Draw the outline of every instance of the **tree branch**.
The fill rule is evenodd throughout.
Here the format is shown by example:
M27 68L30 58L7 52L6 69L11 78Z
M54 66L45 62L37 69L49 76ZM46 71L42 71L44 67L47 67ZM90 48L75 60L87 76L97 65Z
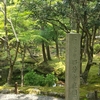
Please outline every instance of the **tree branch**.
M38 62L33 55L28 47L26 46L27 49L31 57L32 58L37 62Z
M50 20L58 22L59 24L65 28L68 33L69 33L69 31L66 25L61 22L60 20L51 18L46 19L49 20ZM57 26L57 25L56 24L56 26Z
M12 22L11 19L7 19L9 23L10 23L14 34L17 42L19 42L19 40L16 33Z
M0 7L0 11L5 15L5 13L3 9L1 8L3 7Z
M2 41L6 41L7 40L2 37L0 37L0 38Z

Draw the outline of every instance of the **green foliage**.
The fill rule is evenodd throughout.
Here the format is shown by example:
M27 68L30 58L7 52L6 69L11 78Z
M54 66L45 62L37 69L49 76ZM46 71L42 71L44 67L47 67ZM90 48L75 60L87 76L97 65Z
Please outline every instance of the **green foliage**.
M35 73L37 72L31 71L29 72L26 74L25 73L24 79L25 85L34 85L34 86L38 85L42 86L45 85L44 76L43 75L39 75Z
M26 75L25 73L24 80L25 85L29 85L38 86L46 86L44 85L50 86L54 85L54 84L57 80L57 78L53 75L55 74L47 74L45 78L43 75L39 75L35 72L33 71L28 72Z
M45 79L47 86L53 86L57 80L57 76L56 78L54 74L47 74Z
M94 52L95 54L100 52L100 44L95 44L94 47Z

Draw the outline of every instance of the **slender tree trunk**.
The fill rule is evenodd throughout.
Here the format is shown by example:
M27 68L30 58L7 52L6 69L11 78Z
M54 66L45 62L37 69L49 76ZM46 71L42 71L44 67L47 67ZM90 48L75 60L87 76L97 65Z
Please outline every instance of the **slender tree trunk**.
M6 0L4 0L3 4L4 2L4 10L5 14L4 12L4 17L5 23L4 21L5 33L6 40L5 38L6 42L6 48L7 54L7 58L10 64L9 73L8 74L7 83L9 84L11 80L12 70L13 72L13 67L11 57L10 50L8 42L8 37L7 24L7 11L6 4Z
M92 62L93 58L88 55L88 59L89 58L84 72L82 76L83 76L84 82L86 83L88 78L88 74L93 63Z
M10 66L7 79L7 84L10 84L11 82L12 75L13 71L13 65L10 65Z
M6 39L5 37L6 44L7 58L10 66L7 80L7 83L10 84L13 70L13 67L15 63L17 56L19 45L20 44L16 34L15 30L11 21L9 21L11 25L13 32L17 41L17 46L14 59L12 60L10 52L10 48L8 42L8 37L7 24L8 19L7 18L7 11L6 4L7 4L6 0L3 0L4 6L4 25L5 31L5 35Z
M87 60L87 64L85 69L83 73L83 77L85 84L87 82L88 74L92 65L93 65L93 51L94 41L96 33L97 27L95 26L93 30L95 30L90 32L92 33L88 32L91 30L87 29L89 28L85 26L88 26L87 17L87 11L84 11L84 20L83 27L86 33L86 46ZM83 4L83 8L86 8L87 4L86 0Z
M87 82L88 74L90 69L93 64L93 53L94 49L93 51L94 42L96 34L97 28L98 27L94 26L92 34L94 35L89 35L89 39L87 41L89 42L86 42L90 45L87 45L88 47L87 46L88 50L87 49L88 60L87 65L83 74L85 74L86 72L87 76L86 74L84 78L85 82Z
M58 40L58 34L56 28L53 26L56 36L52 39L55 41L56 49L56 55L59 59L59 53Z
M23 73L24 75L23 71L25 66L24 62L25 54L26 49L25 51L25 45L22 52L21 50L21 53L22 62L21 75L21 87L23 87L24 83L24 76Z
M48 60L51 60L50 49L48 44L47 43L46 48Z
M17 57L17 55L20 43L18 41L16 49L15 56L12 62L12 59L11 61L9 71L7 81L8 84L10 84L12 76L13 70L13 68L15 64Z
M57 38L55 42L56 46L56 55L59 59L59 49L58 45L58 41Z
M44 62L47 62L46 54L45 49L44 42L42 42L42 50Z
M86 35L88 35L87 38L88 38L87 41L87 46L86 44L87 48L87 56L88 60L87 58L87 64L83 74L83 78L85 83L87 82L88 74L92 65L93 65L93 45L91 45L93 41L92 40L92 36L88 34Z
M22 62L21 74L21 87L23 87L24 83L24 75L23 75L24 63ZM22 59L23 59L23 58L22 57Z

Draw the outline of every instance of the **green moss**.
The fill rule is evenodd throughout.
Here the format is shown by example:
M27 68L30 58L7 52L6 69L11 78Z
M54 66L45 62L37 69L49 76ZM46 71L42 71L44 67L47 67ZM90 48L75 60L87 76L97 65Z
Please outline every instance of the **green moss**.
M89 73L88 80L88 84L86 85L81 85L80 88L80 100L87 100L86 98L86 94L91 91L96 91L94 90L100 91L100 76L96 75L98 74L98 65L93 65L90 70ZM36 69L42 73L50 73L51 70L51 72L54 71L59 77L59 73L61 76L61 72L62 74L61 78L62 76L64 79L65 72L64 74L65 69L65 65L64 60L61 60L61 61L57 58L56 58L52 59L53 60L46 62L48 63L43 63L39 64L38 63L39 67L35 67L39 69ZM24 87L18 87L19 90L22 91L27 94L27 93L31 93L34 92L33 89L38 89L42 92L41 93L47 94L52 92L59 93L57 94L63 93L64 95L65 91L65 88L63 87L50 87L44 86L46 87L34 86L26 86ZM4 85L6 86L0 87L0 89L4 89L9 88L9 89L11 88L15 88L13 87L8 86ZM83 62L83 72L86 66L86 62ZM94 59L94 61L99 61L95 59ZM100 96L99 93L98 95Z
M22 93L29 94L33 93L38 94L42 94L40 93L47 95L49 95L51 93L58 93L55 95L59 96L59 94L64 94L65 92L65 87L58 87L60 86L54 87L50 87L44 86L46 87L36 86L25 86L23 87L18 87L18 91L19 89ZM97 90L95 91L100 91L100 84L90 84L86 85L82 85L80 88L80 100L87 100L86 95L88 92L94 91ZM4 85L6 86L0 86L0 90L6 89L10 89L11 90L15 88L10 86ZM100 94L97 95L100 96Z

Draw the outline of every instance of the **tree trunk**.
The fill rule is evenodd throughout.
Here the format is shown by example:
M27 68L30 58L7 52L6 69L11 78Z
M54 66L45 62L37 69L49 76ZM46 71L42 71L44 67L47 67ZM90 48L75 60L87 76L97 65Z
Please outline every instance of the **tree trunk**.
M91 37L92 36L88 34L87 39L87 43L86 41L87 45L86 43L87 51L87 59L88 57L87 61L88 59L87 64L85 70L83 74L83 78L85 83L87 82L88 74L91 67L93 63L93 45L91 45L91 42L93 42Z
M4 5L4 13L5 11L4 16L4 23L5 35L6 39L5 37L6 42L6 46L7 58L9 62L10 66L7 80L8 85L10 83L13 70L13 67L11 57L10 50L8 42L8 37L7 24L7 10L6 5L6 1L7 0L3 1Z
M23 49L24 49L23 51L21 51L22 62L21 75L21 87L23 87L24 83L24 79L23 70L25 66L24 62L25 54L25 47L25 45Z
M47 43L46 48L48 60L51 60L50 51L49 45Z
M20 43L18 41L16 49L15 56L12 62L12 59L10 59L10 66L8 75L7 82L9 84L10 84L13 71L13 68L15 64L16 60L19 47ZM9 56L11 56L10 54Z
M10 66L7 79L7 84L10 84L11 82L12 75L13 71L13 65L10 65Z
M82 74L85 84L87 82L88 74L92 65L93 65L93 50L90 48L92 47L88 48L92 50L89 52L88 52L87 56L88 54L88 61L84 72L83 75Z
M59 59L59 49L58 44L58 40L55 41L56 47L56 55Z
M44 62L47 62L46 54L45 49L44 42L42 40L42 50Z
M87 82L88 74L90 69L93 64L93 52L94 50L93 49L95 37L97 29L97 27L94 27L92 34L91 36L91 34L87 34L86 46L87 50L86 49L87 57L87 61L88 59L87 64L85 70L82 76L83 76L84 82L86 83Z
M22 63L21 74L21 87L23 87L24 83L24 75L23 75L24 63Z
M88 75L89 71L91 67L91 64L92 63L88 62L85 69L84 74L83 72L82 77L85 83L87 83Z
M53 40L55 41L56 49L56 55L59 59L59 53L58 40L58 33L55 27L53 26L55 33L56 34L54 38L53 36Z

